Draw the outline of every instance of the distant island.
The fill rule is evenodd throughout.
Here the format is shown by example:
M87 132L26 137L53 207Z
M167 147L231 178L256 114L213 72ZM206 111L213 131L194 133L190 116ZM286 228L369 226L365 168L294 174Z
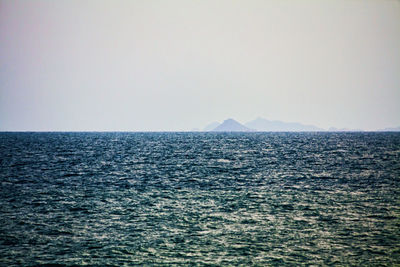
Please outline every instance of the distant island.
M214 122L208 125L204 128L204 131L229 132L246 132L265 131L269 131L273 132L278 131L324 131L324 129L311 125L304 125L300 123L291 123L279 121L272 121L262 118L258 118L252 121L245 123L244 125L235 120L230 118L221 123Z
M231 118L225 120L221 123L217 122L213 122L204 127L202 131L227 132L254 132L258 131L273 132L318 132L322 131L335 132L359 132L364 130L359 129L337 128L331 126L328 130L312 125L306 125L301 123L295 122L286 122L275 120L269 120L259 117L254 120L243 124ZM377 131L396 132L400 132L400 127L394 127L392 128L388 128L376 130Z
M233 119L228 119L213 129L212 131L225 132L244 132L255 131L245 126Z
M258 118L245 124L248 127L254 129L258 131L324 131L324 129L311 125L305 125L300 123L292 122L272 121L262 118Z

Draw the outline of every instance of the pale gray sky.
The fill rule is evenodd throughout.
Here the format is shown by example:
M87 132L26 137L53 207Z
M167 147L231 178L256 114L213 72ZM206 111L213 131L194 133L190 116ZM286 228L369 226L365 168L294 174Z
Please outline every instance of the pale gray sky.
M73 1L40 1L0 0L0 130L186 130L196 127L201 128L210 122L233 118L243 123L259 117L275 120L295 121L327 128L331 126L368 129L375 129L400 125L400 1L369 0L259 1L210 0L158 1L147 0L137 1Z

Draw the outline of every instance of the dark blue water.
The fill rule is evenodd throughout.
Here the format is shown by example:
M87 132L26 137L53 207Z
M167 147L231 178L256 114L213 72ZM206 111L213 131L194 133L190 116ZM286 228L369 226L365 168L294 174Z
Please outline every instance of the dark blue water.
M325 265L400 265L400 134L396 133L102 133L0 133L0 266L19 265L23 266L52 264L69 265L208 265Z

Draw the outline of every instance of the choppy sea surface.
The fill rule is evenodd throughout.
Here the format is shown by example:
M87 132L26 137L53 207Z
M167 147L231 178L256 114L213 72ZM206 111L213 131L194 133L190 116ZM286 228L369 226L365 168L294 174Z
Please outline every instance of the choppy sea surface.
M400 264L400 133L0 133L0 266L62 265L95 265L99 266L142 265L260 265L322 265L391 266Z

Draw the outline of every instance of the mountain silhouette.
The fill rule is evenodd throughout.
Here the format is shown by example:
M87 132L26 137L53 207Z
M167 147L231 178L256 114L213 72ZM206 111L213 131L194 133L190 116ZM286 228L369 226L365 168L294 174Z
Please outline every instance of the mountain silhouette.
M258 131L324 131L324 129L311 125L306 125L299 123L288 122L276 121L272 121L262 118L258 118L245 124L246 127L257 130Z
M233 119L228 119L223 122L223 123L219 125L211 131L233 132L246 132L253 131L253 130L241 124L235 120Z
M239 131L246 132L255 131L278 132L310 132L314 131L337 132L359 132L364 130L359 129L339 128L331 127L326 130L313 125L306 125L301 123L295 122L285 122L276 120L272 121L259 117L258 118L249 122L242 124L235 120L231 118L226 120L222 123L217 122L213 122L204 127L203 131L224 131L228 132ZM389 127L391 128L378 129L374 131L400 132L400 127Z

